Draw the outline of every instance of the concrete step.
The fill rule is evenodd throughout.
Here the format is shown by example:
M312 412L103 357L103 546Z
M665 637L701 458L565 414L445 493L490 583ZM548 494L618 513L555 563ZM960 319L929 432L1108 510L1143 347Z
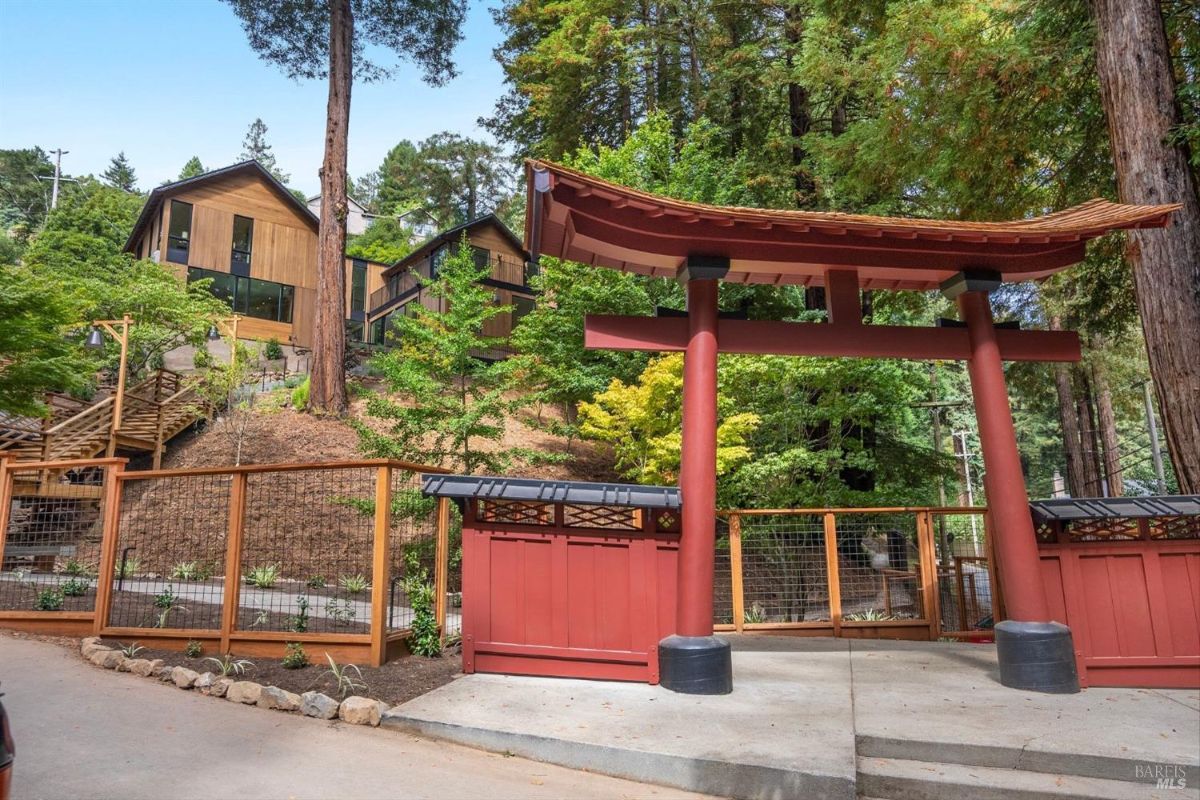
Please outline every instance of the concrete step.
M1147 760L1131 757L1044 750L1031 743L1022 747L974 744L958 741L939 741L861 735L856 736L857 756L995 768L1119 781L1141 782L1139 772L1148 769ZM1153 762L1167 773L1184 777L1188 786L1200 786L1200 770L1194 761L1171 763L1160 759Z
M889 758L859 757L857 761L857 790L861 796L893 800L1198 800L1195 788L1158 788L1154 782L1141 783L1128 781L1044 773L996 767L984 767Z

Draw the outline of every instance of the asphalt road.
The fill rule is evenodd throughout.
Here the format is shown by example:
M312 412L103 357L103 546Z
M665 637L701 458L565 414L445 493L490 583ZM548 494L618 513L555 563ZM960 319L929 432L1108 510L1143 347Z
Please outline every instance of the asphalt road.
M120 800L298 798L573 798L697 798L701 795L616 779L376 729L332 723L237 704L184 691L148 679L103 670L83 662L74 650L0 632L0 685L17 744L13 800L116 798Z

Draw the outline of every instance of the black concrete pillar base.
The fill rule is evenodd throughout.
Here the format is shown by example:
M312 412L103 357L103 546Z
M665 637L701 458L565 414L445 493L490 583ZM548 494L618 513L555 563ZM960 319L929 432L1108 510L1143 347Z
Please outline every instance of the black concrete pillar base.
M727 641L715 636L700 637L672 635L661 640L658 647L660 683L663 687L679 693L709 695L732 693L732 674L730 645Z
M1008 620L995 625L995 636L1001 684L1010 688L1049 693L1078 693L1080 689L1071 632L1067 626L1056 622L1025 622Z

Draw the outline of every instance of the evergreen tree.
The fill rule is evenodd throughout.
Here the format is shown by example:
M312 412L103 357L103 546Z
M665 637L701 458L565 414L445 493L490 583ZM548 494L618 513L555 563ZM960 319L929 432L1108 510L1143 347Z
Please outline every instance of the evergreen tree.
M126 158L126 154L122 151L112 158L109 165L101 175L101 179L108 185L126 192L137 192L135 171Z
M240 161L255 160L276 178L281 183L285 185L290 181L290 176L279 169L271 146L266 139L268 128L261 118L256 118L250 125L243 140L242 151L239 157Z
M480 450L482 442L498 442L503 434L505 414L509 406L504 397L505 384L501 367L481 360L480 355L503 342L484 333L485 323L510 309L493 302L493 290L480 282L489 275L488 267L476 265L469 242L464 235L456 252L442 262L435 280L425 282L430 296L440 301L444 311L433 310L420 303L411 303L412 314L397 313L391 341L398 346L372 359L371 365L383 378L389 394L372 396L366 413L388 424L386 434L362 423L357 425L362 451L373 457L388 457L446 466L469 475L477 471L504 472L510 461L510 454L494 449Z
M207 170L201 162L198 156L192 156L185 164L179 175L178 180L184 180L199 176L207 171Z
M281 4L272 0L226 0L240 19L252 48L265 60L277 65L293 78L328 79L325 149L321 170L322 213L318 233L317 289L315 297L313 359L309 398L310 409L341 414L348 408L344 370L345 258L348 175L346 165L351 91L354 76L367 80L386 78L391 71L368 56L379 53L410 60L422 67L425 81L438 86L456 74L450 55L459 38L466 13L466 0L415 3L408 0L343 0Z

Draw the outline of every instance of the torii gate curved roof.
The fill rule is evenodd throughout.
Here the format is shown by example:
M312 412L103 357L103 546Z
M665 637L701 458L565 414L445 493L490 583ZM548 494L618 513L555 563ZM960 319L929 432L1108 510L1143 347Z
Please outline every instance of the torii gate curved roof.
M720 256L731 260L726 282L822 285L826 268L856 269L862 289L930 290L963 269L998 270L1006 282L1042 278L1083 259L1087 241L1118 229L1164 227L1178 204L1151 206L1123 205L1099 199L1037 218L999 222L983 222L885 217L845 213L716 206L670 199L615 184L548 161L526 161L528 193L525 240L528 251L640 274L673 277L689 255Z

